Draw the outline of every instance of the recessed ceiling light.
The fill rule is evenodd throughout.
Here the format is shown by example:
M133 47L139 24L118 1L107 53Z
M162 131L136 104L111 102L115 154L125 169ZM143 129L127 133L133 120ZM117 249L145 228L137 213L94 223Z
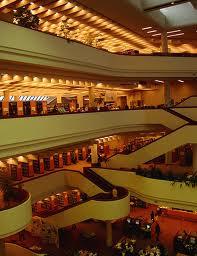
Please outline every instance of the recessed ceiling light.
M156 30L149 30L151 31L147 31L147 33L153 33L158 31Z
M169 35L166 37L174 37L184 35L184 33L178 33L180 34L175 34Z
M145 27L141 29L144 30L145 30L153 28L150 26L149 27Z
M161 34L162 33L158 33L156 34L152 34L153 38L155 36L160 36Z
M178 30L170 31L167 32L167 34L169 34L178 32L182 31L179 29Z
M164 83L164 81L160 80L155 80L155 82L162 83Z

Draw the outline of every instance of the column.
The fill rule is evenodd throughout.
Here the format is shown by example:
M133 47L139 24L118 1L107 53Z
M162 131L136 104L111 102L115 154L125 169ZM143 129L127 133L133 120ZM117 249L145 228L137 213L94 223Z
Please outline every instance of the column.
M78 96L77 94L77 102L79 106L79 108L83 108L83 94L79 94Z
M43 157L39 157L39 164L40 170L40 174L43 174L45 170L44 165L44 161Z
M167 32L163 32L161 35L161 47L162 53L168 53L168 43Z
M9 114L9 100L10 94L8 90L7 90L5 91L4 92L4 100L2 102L2 112L3 116L8 116Z
M171 98L170 85L170 81L165 81L164 84L164 101L166 106L169 107L171 106Z
M98 151L97 144L93 144L91 147L91 163L93 164L97 164L98 162Z
M57 104L61 104L62 102L62 96L61 95L57 95L56 99L57 97Z
M87 88L89 89L89 106L90 108L94 107L95 104L94 103L95 96L94 95L94 88L92 87Z
M52 155L54 154L50 155L50 172L52 169L53 171L55 167L54 164L54 155Z
M197 144L192 144L193 158L193 172L197 172Z
M0 254L1 256L5 256L5 244L4 239L0 239Z
M106 244L108 247L112 247L113 243L112 238L112 225L111 221L106 221Z
M63 153L59 153L59 168L63 168Z
M172 162L172 151L170 151L166 153L165 156L165 164L171 164Z
M10 94L9 90L6 90L3 92L4 96L4 101L8 101L9 103L10 98Z

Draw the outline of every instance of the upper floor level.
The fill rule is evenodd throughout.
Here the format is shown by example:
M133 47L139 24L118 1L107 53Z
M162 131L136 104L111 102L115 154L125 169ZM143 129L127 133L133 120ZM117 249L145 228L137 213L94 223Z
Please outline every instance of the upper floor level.
M109 80L115 77L132 79L130 78L167 78L171 77L176 78L190 77L192 78L196 77L197 64L196 57L154 56L127 56L114 54L107 52L72 41L70 41L47 34L21 27L1 21L0 24L0 31L2 35L0 49L1 49L0 56L1 60L11 61L29 64L33 64L70 71L74 71L78 73L85 73L92 77Z

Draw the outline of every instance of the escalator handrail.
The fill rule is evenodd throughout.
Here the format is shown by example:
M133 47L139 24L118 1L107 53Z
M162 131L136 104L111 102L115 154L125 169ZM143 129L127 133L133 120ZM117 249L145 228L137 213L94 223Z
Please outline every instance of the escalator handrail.
M84 168L84 173L83 173L86 177L91 179L94 183L105 191L111 191L113 189L113 185L103 178L89 168L85 169ZM94 178L94 177L98 180L99 180L98 184L97 182ZM89 178L89 173L93 178L93 179L92 180L90 176Z

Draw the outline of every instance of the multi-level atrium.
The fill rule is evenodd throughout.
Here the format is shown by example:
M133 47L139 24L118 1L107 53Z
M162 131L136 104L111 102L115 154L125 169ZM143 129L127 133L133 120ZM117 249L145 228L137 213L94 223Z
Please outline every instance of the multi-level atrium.
M196 59L197 47L197 4L195 0L164 0L160 1L150 0L70 0L2 0L0 4L0 148L0 256L70 255L89 256L121 255L130 256L151 255L158 256L197 256L197 251L197 129L197 63Z

